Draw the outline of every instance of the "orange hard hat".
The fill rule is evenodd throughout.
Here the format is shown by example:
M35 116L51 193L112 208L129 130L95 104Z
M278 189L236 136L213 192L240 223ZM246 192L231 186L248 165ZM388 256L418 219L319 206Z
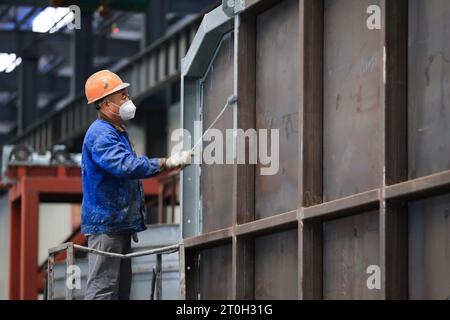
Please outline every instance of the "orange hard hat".
M108 70L101 70L91 75L87 80L85 86L85 94L89 104L93 103L111 94L121 90L130 86L130 83L124 83L118 75Z

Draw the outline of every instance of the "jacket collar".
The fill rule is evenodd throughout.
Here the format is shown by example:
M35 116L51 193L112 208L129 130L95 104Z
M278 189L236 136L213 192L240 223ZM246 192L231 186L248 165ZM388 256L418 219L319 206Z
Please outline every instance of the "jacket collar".
M127 127L123 123L119 125L114 123L114 122L102 113L100 112L98 112L98 119L100 119L105 121L112 125L116 130L122 133L126 132L127 131Z

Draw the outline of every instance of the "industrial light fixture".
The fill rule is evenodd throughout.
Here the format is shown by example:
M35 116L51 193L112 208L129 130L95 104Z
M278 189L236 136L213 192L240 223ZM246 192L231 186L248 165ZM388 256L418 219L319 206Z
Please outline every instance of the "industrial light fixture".
M51 161L50 161L52 165L56 165L67 164L72 163L72 161L65 145L54 145L51 152L52 156L51 157Z
M14 147L9 157L9 162L30 162L31 160L32 155L33 151L30 147L22 144L21 144L14 146Z

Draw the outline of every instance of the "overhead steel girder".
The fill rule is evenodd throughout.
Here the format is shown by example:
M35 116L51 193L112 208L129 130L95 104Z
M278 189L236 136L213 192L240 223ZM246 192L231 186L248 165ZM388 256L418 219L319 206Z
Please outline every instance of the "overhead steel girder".
M214 2L214 0L167 0L169 12L178 13L198 12L210 4ZM113 10L130 11L135 11L140 12L145 10L150 0L131 0L127 1L113 0L108 3ZM3 4L15 6L22 6L45 7L50 6L51 1L37 0L2 0ZM99 0L80 0L76 1L62 1L62 6L68 6L74 4L79 5L81 9L85 8L90 9L97 9L100 4Z
M180 59L184 57L200 23L203 13L189 20L171 33L156 42L134 57L125 65L114 71L118 73L124 81L131 83L133 98L138 104L145 97L180 79ZM71 100L60 109L51 113L39 120L20 135L11 141L12 144L24 143L31 146L36 150L48 150L53 144L68 143L83 135L86 129L96 117L96 108L87 106L83 91L79 96Z
M33 37L35 37L36 33L29 31L0 31L0 43L2 43L2 52L16 53L19 52L18 43L17 41L19 36L23 45L21 47L34 46L36 47L32 50L39 55L52 55L65 57L68 60L70 56L70 34L58 33L47 35L34 42ZM140 46L140 40L131 40L117 39L101 37L94 37L94 50L95 56L122 57L129 57L139 52Z
M38 92L42 93L47 91L50 92L67 92L69 88L68 82L70 81L70 78L65 76L59 76L47 74L39 74L38 88ZM18 76L18 72L14 71L9 73L0 72L0 91L17 91Z

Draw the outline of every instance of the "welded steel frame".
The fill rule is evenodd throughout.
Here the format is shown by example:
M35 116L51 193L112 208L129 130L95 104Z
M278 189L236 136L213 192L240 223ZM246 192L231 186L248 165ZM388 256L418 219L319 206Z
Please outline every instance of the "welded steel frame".
M323 203L323 93L324 9L322 0L300 0L300 34L301 96L298 108L302 119L299 132L299 168L302 178L299 182L299 207L295 210L258 220L254 220L254 169L252 165L238 165L235 174L237 189L234 195L233 225L228 228L200 234L191 227L186 227L186 220L196 218L194 213L199 204L198 194L189 189L188 179L194 177L194 173L185 170L182 177L183 254L185 259L184 299L194 299L198 298L198 263L194 254L202 249L225 243L232 244L232 283L234 299L254 299L254 248L252 241L255 236L290 229L298 229L298 299L323 299L323 221L357 214L372 209L378 210L379 230L379 260L382 280L381 299L408 299L408 221L407 202L450 192L450 170L415 179L408 180L408 154L407 75L408 47L407 43L408 25L408 0L381 0L381 8L383 13L382 32L385 56L380 72L385 72L385 81L381 84L383 130L382 134L382 183L375 189ZM238 40L238 129L255 128L255 16L276 4L280 0L246 0L239 27ZM185 123L195 118L199 97L195 87L195 76L190 76L191 68L198 69L197 63L207 64L212 44L206 40L205 32L200 29L185 59L182 77L182 108ZM205 16L202 24L210 24L209 17Z
M54 166L9 166L8 171L8 178L16 182L9 187L8 195L10 212L9 268L10 272L9 283L9 300L30 300L37 299L38 291L43 285L38 281L41 279L38 264L38 239L39 217L39 202L59 202L82 203L82 190L81 171L79 167ZM158 197L160 189L158 178L143 180L144 193L146 197Z

